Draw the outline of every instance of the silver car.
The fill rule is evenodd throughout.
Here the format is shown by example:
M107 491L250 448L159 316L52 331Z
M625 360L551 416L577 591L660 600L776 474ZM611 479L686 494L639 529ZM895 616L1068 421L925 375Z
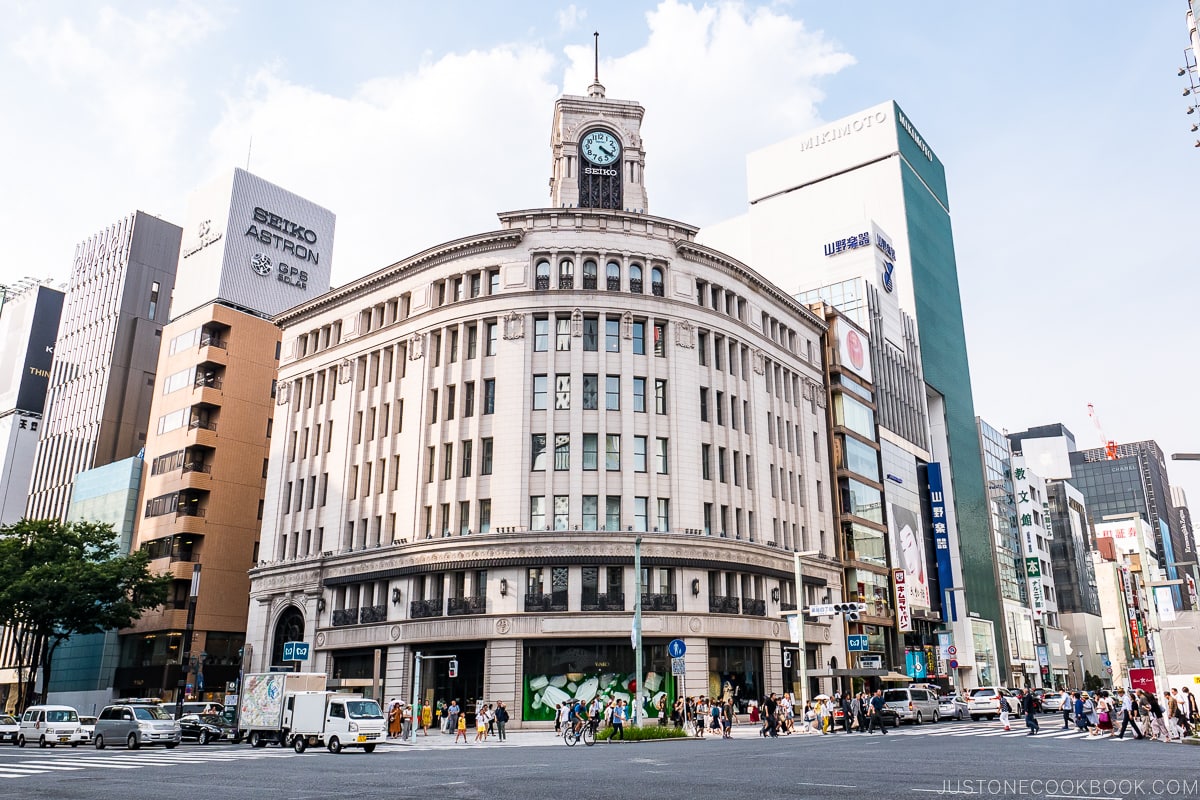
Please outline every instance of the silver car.
M904 688L900 689L884 689L883 698L885 705L895 710L901 721L919 724L926 722L938 722L940 717L939 706L936 695L932 691L922 688Z
M967 701L960 695L949 695L944 695L939 698L939 716L944 719L962 720L969 717L969 707Z
M97 719L93 739L96 749L103 749L109 744L123 744L130 749L137 749L143 745L162 744L169 749L175 748L181 741L181 733L178 721L158 704L116 704L105 707Z

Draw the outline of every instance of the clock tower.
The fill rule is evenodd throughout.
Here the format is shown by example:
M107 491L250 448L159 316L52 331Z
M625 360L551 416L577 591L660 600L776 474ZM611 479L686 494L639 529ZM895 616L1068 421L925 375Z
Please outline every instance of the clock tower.
M645 108L635 102L605 98L605 88L598 82L598 73L586 96L565 95L556 100L552 130L552 175L550 179L551 206L611 209L647 213L647 199L643 181L644 153L640 131Z

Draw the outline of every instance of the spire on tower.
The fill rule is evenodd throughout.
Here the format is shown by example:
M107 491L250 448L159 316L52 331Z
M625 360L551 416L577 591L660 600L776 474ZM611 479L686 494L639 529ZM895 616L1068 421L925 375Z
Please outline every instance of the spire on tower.
M604 86L600 84L598 76L598 43L599 33L594 31L594 79L593 83L588 90L589 97L602 98L606 95Z

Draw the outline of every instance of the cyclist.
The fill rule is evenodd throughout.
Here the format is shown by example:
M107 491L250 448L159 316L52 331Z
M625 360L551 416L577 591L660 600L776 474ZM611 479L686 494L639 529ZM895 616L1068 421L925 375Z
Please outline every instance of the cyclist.
M587 717L587 712L583 703L577 699L573 701L568 714L568 720L569 728L573 733L578 734L582 729Z

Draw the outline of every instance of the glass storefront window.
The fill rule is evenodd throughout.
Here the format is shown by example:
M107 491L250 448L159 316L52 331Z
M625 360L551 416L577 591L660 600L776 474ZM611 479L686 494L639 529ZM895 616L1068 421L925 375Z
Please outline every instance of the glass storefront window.
M999 677L996 660L994 632L990 622L970 619L972 639L975 655L975 664L977 675L977 683L981 686L998 685Z
M578 699L588 704L599 696L605 703L614 698L631 701L637 690L634 655L627 638L620 641L600 642L559 643L548 645L532 645L524 648L524 675L523 720L553 721L557 705ZM655 715L657 702L662 699L670 710L677 695L675 680L670 673L670 660L666 650L666 642L654 643L645 642L643 651L644 685L647 698L642 714L643 718Z
M885 534L860 524L851 522L845 525L846 539L846 548L856 559L882 567L887 567L887 543Z
M867 613L877 616L891 616L891 589L889 576L863 570L854 570L850 572L849 582L857 594L853 601L867 604Z
M867 438L874 440L876 436L874 412L864 404L845 394L835 394L833 399L835 424L845 427Z
M838 436L841 446L841 462L838 466L877 482L881 480L878 453L873 447L848 436Z
M759 700L764 688L762 681L762 646L734 644L725 645L709 643L709 698L718 698L723 701L732 699L738 712L745 713L749 702Z
M841 487L842 503L842 511L876 523L883 524L882 503L882 495L880 491L857 481L848 478Z

